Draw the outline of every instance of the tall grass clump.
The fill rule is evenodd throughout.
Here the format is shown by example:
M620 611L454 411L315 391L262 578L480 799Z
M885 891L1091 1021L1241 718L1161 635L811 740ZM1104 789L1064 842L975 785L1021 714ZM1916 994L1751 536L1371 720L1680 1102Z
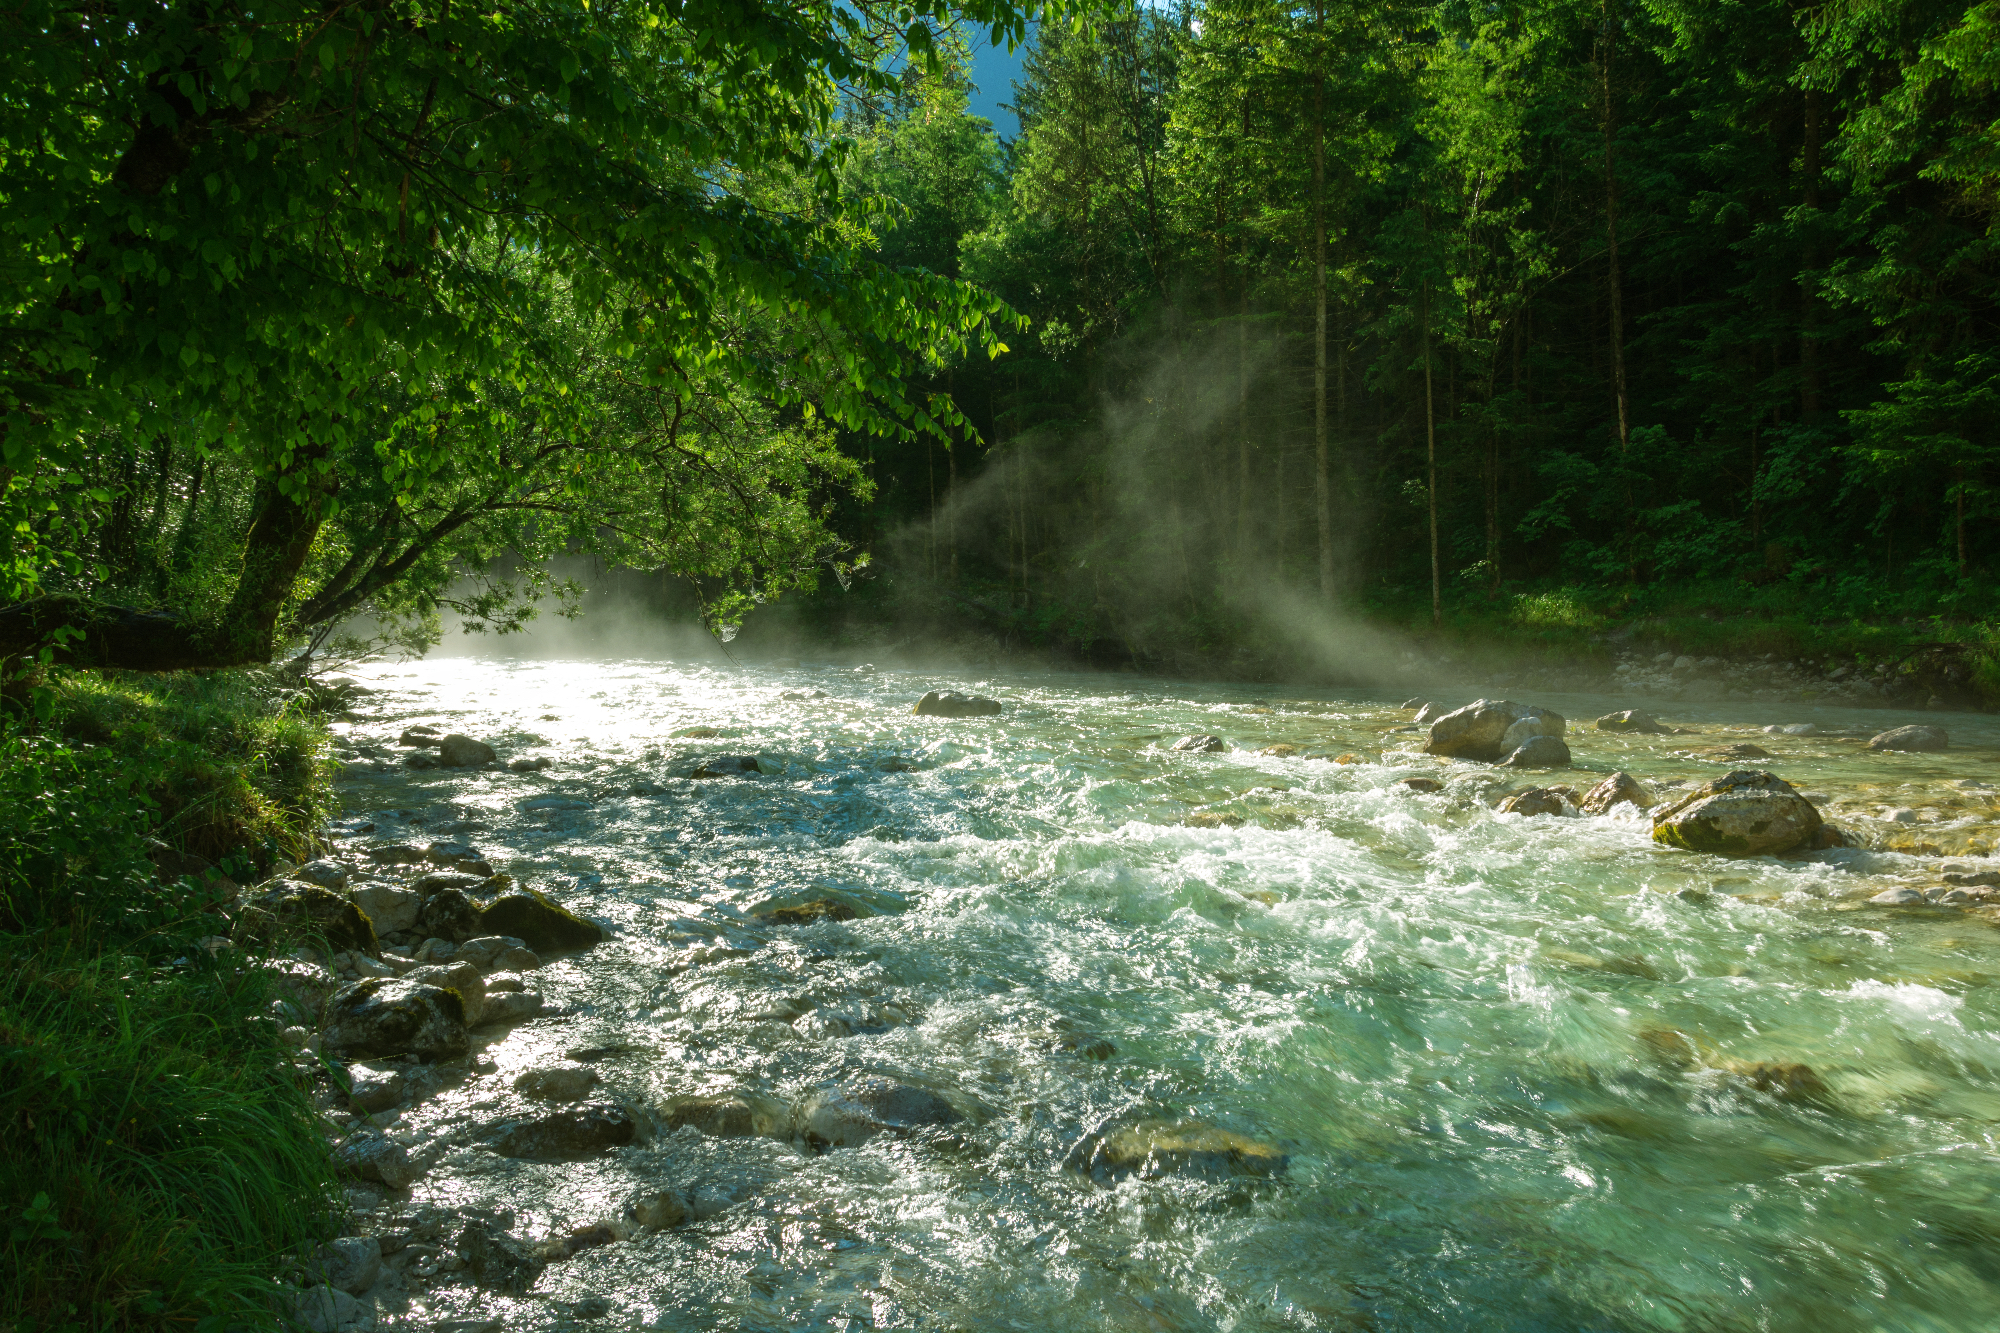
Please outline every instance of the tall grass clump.
M212 953L202 942L226 929L219 885L160 881L149 854L163 841L223 858L254 859L307 844L328 798L313 722L245 681L115 680L79 676L42 685L31 710L0 719L0 1274L0 1330L278 1327L284 1307L276 1278L286 1255L329 1234L338 1192L309 1097L268 1019L269 971L234 950Z

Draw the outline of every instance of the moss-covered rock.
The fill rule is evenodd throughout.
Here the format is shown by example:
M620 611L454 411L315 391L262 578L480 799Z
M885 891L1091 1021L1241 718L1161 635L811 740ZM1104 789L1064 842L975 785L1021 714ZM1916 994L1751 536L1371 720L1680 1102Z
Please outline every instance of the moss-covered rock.
M431 1057L448 1057L463 1054L470 1046L464 1003L456 990L407 980L375 978L352 984L334 995L327 1005L322 1034L323 1048L335 1054L361 1057L413 1054Z
M354 903L339 893L303 881L277 880L247 902L238 917L232 933L241 943L280 944L302 939L322 939L334 951L359 950L371 956L379 956L379 945L372 921Z
M539 953L576 951L589 948L602 941L604 933L601 927L561 908L539 892L525 886L509 885L482 903L475 934L510 936L525 942L526 947Z
M1759 856L1811 849L1822 844L1823 821L1817 810L1786 781L1764 771L1736 771L1704 784L1654 812L1653 837L1656 842L1690 851L1733 857Z

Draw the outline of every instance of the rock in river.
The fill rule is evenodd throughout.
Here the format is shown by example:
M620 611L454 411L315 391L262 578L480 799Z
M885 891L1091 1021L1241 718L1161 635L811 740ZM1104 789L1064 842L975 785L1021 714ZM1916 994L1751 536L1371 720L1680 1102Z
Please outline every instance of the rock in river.
M416 927L422 896L410 890L379 881L364 883L350 890L348 895L353 902L371 921L379 933L392 935Z
M1542 769L1568 767L1573 759L1565 742L1555 735L1532 735L1500 761L1500 766L1521 769Z
M1944 751L1948 745L1948 735L1944 729L1925 725L1912 725L1892 729L1874 736L1867 745L1870 750L1881 751L1931 752Z
M479 917L480 934L511 936L523 942L525 947L539 953L570 952L589 948L604 939L603 929L595 923L566 911L535 890L522 886L512 886L485 903Z
M751 914L758 919L773 925L810 925L825 921L842 922L856 919L860 914L851 904L835 898L821 897L794 904L767 904L753 909Z
M1561 794L1553 790L1541 788L1530 788L1504 798L1498 807L1499 812L1519 814L1528 817L1544 815L1561 816L1564 812L1564 803Z
M1824 824L1816 808L1785 781L1766 771L1736 771L1705 783L1653 812L1653 840L1689 851L1739 857L1773 854L1809 849L1822 843Z
M327 1004L322 1044L327 1051L361 1057L411 1053L435 1057L461 1055L470 1047L463 1004L457 992L436 986L401 980L368 979L338 991Z
M512 1086L524 1096L554 1102L579 1100L590 1093L601 1081L596 1071L585 1065L565 1063L528 1069L515 1077Z
M418 928L424 935L459 943L482 934L482 916L479 908L460 888L445 888L432 893L424 903L418 915Z
M1602 816L1620 804L1629 803L1643 810L1655 803L1649 791L1630 774L1620 771L1612 774L1587 792L1579 803L1582 813Z
M328 1285L321 1285L305 1289L292 1298L294 1324L310 1333L360 1333L376 1328L376 1319L371 1307L345 1292Z
M1641 734L1671 734L1673 729L1662 725L1650 714L1637 710L1625 710L1600 717L1596 722L1596 729L1607 732Z
M913 714L930 716L959 717L997 715L1003 710L1000 702L987 698L967 695L953 691L938 691L932 690L921 697L911 710Z
M1563 716L1552 711L1508 701L1481 700L1438 718L1431 723L1426 751L1438 755L1491 762L1501 760L1534 736L1561 738L1566 726Z
M1170 1174L1218 1177L1276 1175L1285 1171L1289 1157L1277 1147L1204 1122L1190 1121L1145 1121L1084 1139L1073 1148L1064 1165L1106 1184L1133 1174L1148 1179Z
M637 1129L630 1113L618 1105L601 1103L553 1113L538 1118L510 1122L491 1143L492 1151L502 1156L543 1161L579 1161L633 1141Z
M905 1134L919 1129L954 1124L962 1117L948 1101L931 1090L881 1079L871 1079L848 1088L823 1090L809 1096L800 1108L796 1120L806 1141L821 1149L856 1146L882 1133Z
M372 1113L388 1109L401 1100L405 1091L405 1082L401 1071L391 1066L376 1066L360 1063L348 1066L348 1095L350 1108L357 1112Z
M451 734L444 737L439 744L439 763L447 767L480 767L497 761L497 755L491 746L472 738L458 734Z
M669 1106L664 1117L666 1126L671 1130L692 1126L705 1136L721 1138L748 1137L767 1132L772 1128L743 1097L732 1095L696 1096L678 1099Z
M409 1159L406 1149L401 1144L374 1134L368 1134L351 1140L334 1151L332 1158L336 1170L347 1176L384 1185L392 1189L404 1189L415 1180L419 1173Z
M1885 906L1921 906L1927 903L1925 896L1920 890L1908 887L1898 887L1882 891L1867 899L1870 904Z
M1172 744L1171 749L1177 751L1201 753L1221 752L1227 750L1227 744L1222 738L1211 735L1185 736Z
M761 774L763 770L758 757L745 755L714 756L704 760L694 769L690 776L700 780Z

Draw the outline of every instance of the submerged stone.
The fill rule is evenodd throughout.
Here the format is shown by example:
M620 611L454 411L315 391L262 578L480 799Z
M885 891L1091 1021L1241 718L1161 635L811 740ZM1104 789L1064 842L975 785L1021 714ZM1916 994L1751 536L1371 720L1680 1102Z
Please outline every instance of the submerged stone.
M1660 724L1653 715L1639 710L1625 710L1600 717L1595 723L1596 729L1608 732L1634 734L1671 734L1673 729Z
M758 757L746 755L714 756L704 760L694 769L690 776L695 779L709 779L761 774L763 770Z
M1889 730L1878 734L1869 741L1868 749L1878 751L1937 752L1948 748L1948 733L1942 728L1924 725L1910 725Z
M601 1103L508 1124L489 1144L496 1154L507 1157L552 1162L583 1160L635 1140L636 1126L629 1112L618 1105Z
M822 897L795 904L779 905L768 904L752 910L753 917L773 925L809 925L825 921L842 922L856 919L862 915L853 905L836 898Z
M1285 1172L1289 1156L1276 1146L1200 1120L1143 1121L1084 1139L1072 1149L1064 1165L1106 1185L1131 1175L1147 1180L1169 1175L1216 1177L1269 1177Z
M1505 798L1498 807L1499 813L1512 813L1528 817L1541 816L1561 816L1564 812L1564 804L1561 794L1546 788L1529 788Z
M849 1088L824 1090L810 1095L801 1105L796 1119L802 1135L810 1145L824 1149L856 1146L884 1133L903 1135L920 1129L955 1124L963 1117L946 1099L931 1090L881 1079L872 1079Z

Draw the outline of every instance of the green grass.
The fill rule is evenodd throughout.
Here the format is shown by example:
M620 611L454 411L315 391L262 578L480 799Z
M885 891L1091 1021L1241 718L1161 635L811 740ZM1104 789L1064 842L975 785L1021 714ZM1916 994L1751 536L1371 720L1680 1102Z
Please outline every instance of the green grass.
M328 803L323 730L293 702L246 677L108 679L80 673L42 685L33 716L0 720L0 1271L0 1329L94 1330L277 1327L281 1305L274 1277L285 1254L328 1235L339 1195L310 1103L270 1022L256 1020L270 1000L267 972L225 952L218 963L196 941L223 929L213 891L188 881L161 886L145 853L154 836L229 861L306 850Z
M327 733L302 696L240 671L146 676L130 673L73 672L48 683L43 703L50 729L74 743L116 753L140 780L139 792L155 806L154 834L177 848L219 861L234 854L250 855L264 869L278 855L301 861L310 858L333 806Z

